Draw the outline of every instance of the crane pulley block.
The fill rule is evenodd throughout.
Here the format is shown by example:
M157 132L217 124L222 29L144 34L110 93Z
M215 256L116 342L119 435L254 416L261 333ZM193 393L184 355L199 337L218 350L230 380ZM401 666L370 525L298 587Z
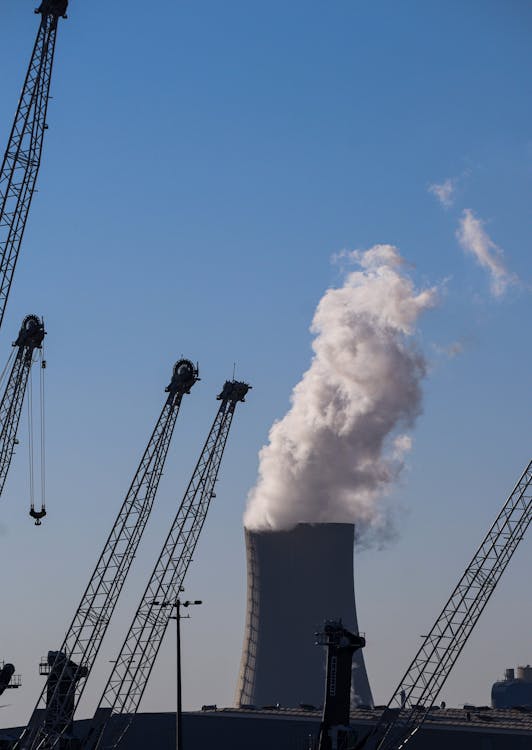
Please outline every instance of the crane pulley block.
M34 12L43 16L43 19L49 16L55 19L56 24L59 17L67 19L66 13L68 6L68 0L43 0L38 8L36 8Z

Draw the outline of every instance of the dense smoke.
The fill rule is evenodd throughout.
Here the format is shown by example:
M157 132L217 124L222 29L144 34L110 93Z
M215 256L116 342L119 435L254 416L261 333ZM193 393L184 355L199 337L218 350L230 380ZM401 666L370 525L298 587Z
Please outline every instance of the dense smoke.
M436 304L435 288L417 291L404 269L404 262L396 248L389 245L378 245L365 252L346 253L342 256L359 267L347 274L343 287L327 290L317 307L311 327L314 355L310 366L292 392L290 410L270 430L268 444L260 450L258 482L250 493L244 520L247 529L288 529L301 522L356 522L359 536L365 532L384 533L389 520L380 500L402 469L404 454L410 449L411 439L402 431L410 429L421 409L421 380L425 374L425 361L412 339L417 319L422 312Z

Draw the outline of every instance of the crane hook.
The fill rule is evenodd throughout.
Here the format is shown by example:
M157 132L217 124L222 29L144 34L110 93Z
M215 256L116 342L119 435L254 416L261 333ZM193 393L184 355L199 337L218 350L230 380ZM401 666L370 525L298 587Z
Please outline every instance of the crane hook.
M40 511L35 510L32 503L29 513L30 517L35 518L35 525L38 526L42 525L41 519L47 515L46 510L44 506L42 506Z

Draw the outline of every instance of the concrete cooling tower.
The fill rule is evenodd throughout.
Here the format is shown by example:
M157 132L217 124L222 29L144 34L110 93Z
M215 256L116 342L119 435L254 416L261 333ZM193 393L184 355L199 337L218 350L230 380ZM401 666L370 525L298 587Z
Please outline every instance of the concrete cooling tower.
M236 705L252 704L258 706L279 704L284 707L298 707L302 702L320 707L324 698L326 659L324 649L315 645L315 632L322 630L325 619L341 619L348 630L358 632L354 592L353 555L355 525L339 523L325 524L300 524L290 531L260 532L246 531L247 567L247 613L241 666L236 695ZM374 705L361 650L353 658L352 703Z

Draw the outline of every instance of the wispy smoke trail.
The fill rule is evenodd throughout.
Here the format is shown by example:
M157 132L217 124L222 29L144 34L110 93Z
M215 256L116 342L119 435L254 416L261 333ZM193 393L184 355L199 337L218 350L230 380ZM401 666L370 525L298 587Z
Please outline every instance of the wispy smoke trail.
M327 290L317 307L312 324L314 357L310 366L292 392L290 410L270 430L268 444L261 449L258 481L250 493L244 520L246 527L254 529L285 529L302 522L355 522L359 533L384 530L388 521L379 500L401 471L404 454L410 447L410 438L400 431L411 427L421 408L420 382L425 373L425 361L413 342L412 336L417 319L423 311L435 305L437 293L434 288L418 291L402 267L403 261L397 249L389 245L377 245L367 251L344 254L360 269L349 272L342 287Z
M456 179L448 178L439 184L437 183L432 184L428 187L428 191L433 194L444 208L448 208L453 205L456 183Z
M504 252L492 240L484 229L484 222L473 214L473 210L465 209L462 214L457 235L459 241L463 248L474 256L479 264L489 272L491 280L491 291L494 296L499 297L505 293L509 285L517 281L517 277L508 271L504 262Z

